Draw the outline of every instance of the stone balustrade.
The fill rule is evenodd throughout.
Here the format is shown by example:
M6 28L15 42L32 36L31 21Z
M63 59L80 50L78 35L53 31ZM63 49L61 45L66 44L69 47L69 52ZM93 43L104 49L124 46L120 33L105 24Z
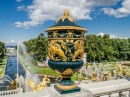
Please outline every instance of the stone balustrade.
M123 96L123 92L127 92L125 94L127 93L127 95L126 97L128 97L130 97L130 96L129 96L128 95L130 95L130 82L130 78L128 79L123 79L113 80L101 82L91 83L86 85L85 83L80 84L79 86L85 89L87 89L92 92L93 96L94 97L98 97L106 95L109 95L105 97L112 97L110 96L114 94L118 95L116 96L112 96L113 97L118 97L118 96L121 97L122 94Z
M81 89L81 91L79 92L67 94L62 95L60 94L55 90L53 85L49 87L44 88L40 91L36 91L30 92L18 93L18 92L15 94L3 96L6 97L73 97L71 96L78 97L130 97L130 78L128 79L122 79L114 80L99 82L91 83L87 84L89 83L82 83L78 85ZM125 96L122 95L127 95Z
M4 91L0 91L0 96L4 96L4 97L8 95L11 95L21 93L23 92L23 89L21 88L16 88L18 89Z

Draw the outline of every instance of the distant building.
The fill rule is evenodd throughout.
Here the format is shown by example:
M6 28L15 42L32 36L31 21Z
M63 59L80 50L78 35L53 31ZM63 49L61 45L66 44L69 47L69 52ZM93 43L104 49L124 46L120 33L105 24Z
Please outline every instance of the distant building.
M15 49L15 46L6 46L6 49Z

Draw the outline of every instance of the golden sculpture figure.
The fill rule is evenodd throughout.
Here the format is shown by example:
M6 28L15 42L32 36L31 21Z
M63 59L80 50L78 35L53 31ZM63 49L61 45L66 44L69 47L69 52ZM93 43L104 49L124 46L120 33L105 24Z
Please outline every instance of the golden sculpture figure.
M80 74L78 76L79 83L83 80L83 76L84 75Z
M109 78L109 73L110 72L106 71L104 72L103 73L103 81L107 81Z
M98 73L94 72L92 74L92 81L94 82L98 82L97 78L97 74Z
M55 54L57 54L61 57L63 61L67 61L67 59L64 53L61 49L61 47L58 43L57 45L57 40L51 40L49 44L48 45L48 53L49 57L53 60L58 61L57 59L54 59Z
M120 77L122 74L122 67L119 63L118 67L118 71L117 73Z
M123 70L122 72L123 76L126 76L124 77L129 78L129 75L127 71Z
M73 30L67 30L68 35L66 36L69 38L73 38Z
M16 89L17 87L17 85L16 80L14 80L9 84L11 85L7 86L8 91L9 90Z
M53 31L53 38L57 38L58 32L57 31Z
M73 61L79 60L83 59L84 53L83 45L84 47L83 43L84 44L82 40L77 40L74 44L75 53L74 54L72 58ZM81 57L77 59L76 60L77 55L78 57L80 54Z
M48 76L46 75L45 75L42 82L38 85L36 85L36 84L32 79L28 78L26 83L29 87L30 85L30 88L33 90L31 91L36 91L40 90L44 87L45 87L49 86L47 85L50 81L50 79L46 77Z

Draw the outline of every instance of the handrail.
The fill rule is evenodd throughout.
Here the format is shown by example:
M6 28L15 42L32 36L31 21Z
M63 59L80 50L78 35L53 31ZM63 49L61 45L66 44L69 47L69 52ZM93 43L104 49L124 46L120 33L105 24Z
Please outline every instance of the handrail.
M0 96L4 96L14 94L22 93L23 91L23 89L21 88L17 88L19 89L10 90L4 91L0 91Z
M106 95L110 95L115 93L119 93L119 96L121 92L129 91L130 94L130 88L126 88L126 89L115 90L113 91L100 93L98 94L94 94L94 97L98 97Z

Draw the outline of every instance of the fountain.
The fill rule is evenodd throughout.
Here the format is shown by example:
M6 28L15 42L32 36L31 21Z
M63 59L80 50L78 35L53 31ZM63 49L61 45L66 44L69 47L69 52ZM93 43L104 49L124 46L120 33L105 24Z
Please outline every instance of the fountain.
M16 59L16 56L13 50L10 50L11 53L10 54L8 57L8 59L5 72L4 77L1 81L0 84L1 87L5 86L3 87L5 88L0 88L0 91L5 90L7 90L7 86L9 86L12 82L12 85L15 80L18 84L19 83L19 79L20 81L18 74L21 74L23 77L25 74L25 72L22 66L21 67L21 63L18 61L18 55ZM9 89L11 89L10 87Z

